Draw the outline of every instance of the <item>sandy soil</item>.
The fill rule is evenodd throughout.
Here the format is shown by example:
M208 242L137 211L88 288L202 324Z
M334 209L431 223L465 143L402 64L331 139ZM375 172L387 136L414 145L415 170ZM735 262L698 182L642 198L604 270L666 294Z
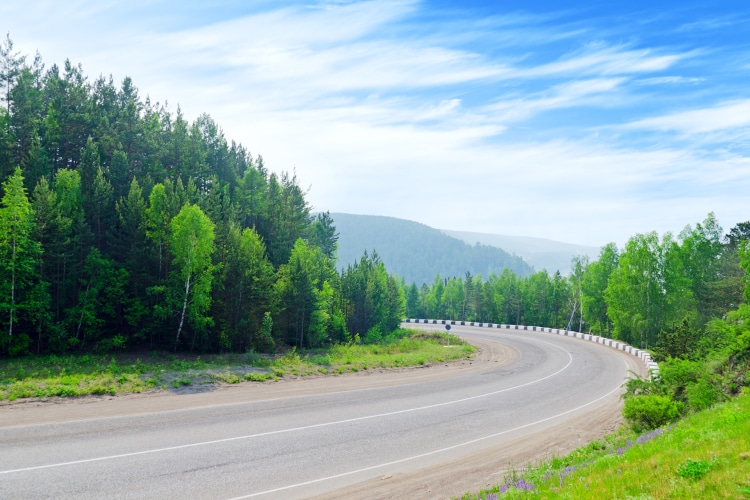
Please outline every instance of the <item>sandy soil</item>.
M0 427L54 423L212 406L397 385L443 379L471 372L479 372L514 362L520 356L513 348L471 337L478 350L472 359L459 362L396 370L373 370L337 376L323 376L281 380L274 382L188 387L173 391L155 391L139 394L98 397L31 399L0 403ZM435 466L410 473L387 476L374 481L368 481L319 498L326 499L351 498L449 498L495 484L502 479L502 473L510 467L520 468L530 462L556 455L561 455L615 431L621 421L621 399L615 394L599 406L578 414L542 431ZM630 370L642 374L646 371L636 358L616 351L627 360Z

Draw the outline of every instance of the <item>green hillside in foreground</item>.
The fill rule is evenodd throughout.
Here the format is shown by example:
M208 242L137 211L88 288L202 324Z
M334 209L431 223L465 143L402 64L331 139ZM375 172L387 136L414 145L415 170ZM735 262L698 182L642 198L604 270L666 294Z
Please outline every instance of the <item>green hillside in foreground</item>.
M437 273L442 277L463 277L467 271L474 275L480 274L485 278L493 273L500 274L506 267L521 277L533 273L533 268L517 256L508 253L501 249L481 244L471 245L445 234L441 231L416 222L391 217L330 213L339 234L338 247L338 266L342 269L359 260L365 251L369 253L376 251L390 272L404 278L407 284L414 282L418 285L432 282Z
M750 498L750 392L746 390L743 395L713 408L693 415L667 428L661 428L641 436L611 436L602 441L595 441L565 457L555 458L536 467L506 475L501 484L477 494L467 493L462 498L483 500L527 498L594 499L701 499Z

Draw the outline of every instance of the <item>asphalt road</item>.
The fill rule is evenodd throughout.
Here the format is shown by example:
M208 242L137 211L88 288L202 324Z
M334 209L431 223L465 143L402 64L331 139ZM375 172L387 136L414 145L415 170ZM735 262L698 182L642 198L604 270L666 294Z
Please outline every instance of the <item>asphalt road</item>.
M336 490L365 480L422 468L543 430L617 395L628 373L622 354L596 344L547 333L454 327L452 333L483 338L509 345L521 354L516 362L497 368L444 380L380 388L91 420L0 428L0 498L304 498Z

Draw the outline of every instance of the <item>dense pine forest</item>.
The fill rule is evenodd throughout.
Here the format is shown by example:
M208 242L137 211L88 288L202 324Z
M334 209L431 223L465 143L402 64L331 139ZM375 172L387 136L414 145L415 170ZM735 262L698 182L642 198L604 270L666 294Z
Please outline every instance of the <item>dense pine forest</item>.
M142 98L129 77L119 85L103 75L92 81L73 63L46 68L38 54L32 61L15 51L9 36L0 45L0 298L0 354L65 353L78 350L169 349L208 352L259 350L270 351L279 344L309 347L350 340L353 335L397 329L404 312L402 290L377 257L366 255L339 273L334 266L338 235L332 219L325 213L314 216L295 175L270 173L260 156L253 156L242 144L226 140L219 125L206 114L189 123L180 111Z

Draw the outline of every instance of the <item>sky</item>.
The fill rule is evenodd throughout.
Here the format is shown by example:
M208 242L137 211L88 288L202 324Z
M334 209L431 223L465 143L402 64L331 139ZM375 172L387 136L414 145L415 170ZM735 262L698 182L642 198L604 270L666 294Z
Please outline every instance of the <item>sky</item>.
M206 112L221 126L227 139L242 143L272 171L295 172L314 210L389 216L417 221L436 228L545 238L585 245L623 244L636 233L679 231L714 212L726 231L750 217L750 5L745 1L563 1L494 2L433 0L309 1L80 0L16 2L1 0L0 32L9 34L17 49L31 57L38 51L47 67L67 60L80 65L91 82L100 75L132 78L142 97L180 109L189 121Z

